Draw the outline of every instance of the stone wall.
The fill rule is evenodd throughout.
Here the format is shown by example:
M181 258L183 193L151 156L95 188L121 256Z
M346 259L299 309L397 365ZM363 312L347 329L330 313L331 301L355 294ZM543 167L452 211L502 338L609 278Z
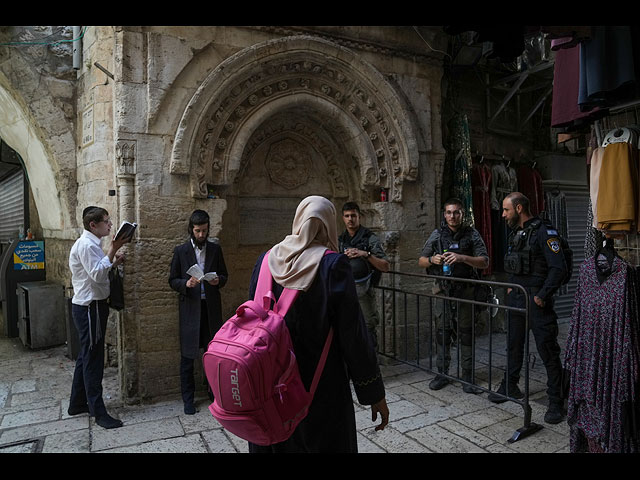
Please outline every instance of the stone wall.
M444 156L440 123L442 60L408 27L253 27L88 27L82 41L82 66L76 73L72 115L67 112L65 130L71 132L73 153L63 162L56 160L66 148L52 144L50 131L41 136L49 151L63 218L58 234L46 228L43 235L62 240L46 244L57 275L65 277L64 266L72 240L79 234L80 213L87 204L105 205L117 226L123 219L140 223L134 242L126 247L126 309L112 316L111 333L115 343L125 402L143 401L180 392L177 299L167 282L173 247L187 239L187 218L196 207L210 212L212 236L221 243L231 279L222 292L224 317L230 316L238 303L245 300L250 273L257 255L288 233L296 204L307 194L322 194L333 200L339 210L344 200L358 200L364 211L363 223L377 231L384 240L395 270L418 272L417 260L422 244L435 225L439 177ZM45 95L54 105L69 94L49 90ZM429 40L436 48L442 40L432 31ZM389 201L380 202L380 189L387 189ZM42 218L42 203L35 202Z

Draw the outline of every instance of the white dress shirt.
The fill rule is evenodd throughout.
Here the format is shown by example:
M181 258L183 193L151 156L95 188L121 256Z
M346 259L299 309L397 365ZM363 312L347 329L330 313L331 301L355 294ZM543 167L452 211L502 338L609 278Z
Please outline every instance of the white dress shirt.
M196 258L197 263L204 273L205 264L206 252L206 243L201 249L196 246L192 238L191 240L192 246L193 246ZM201 281L201 298L205 298L204 285Z
M84 230L80 238L75 242L70 251L69 264L72 276L72 282L74 293L72 300L73 304L85 306L96 300L103 300L108 298L110 293L110 286L108 272L112 265L108 257L101 248L101 239L89 231Z

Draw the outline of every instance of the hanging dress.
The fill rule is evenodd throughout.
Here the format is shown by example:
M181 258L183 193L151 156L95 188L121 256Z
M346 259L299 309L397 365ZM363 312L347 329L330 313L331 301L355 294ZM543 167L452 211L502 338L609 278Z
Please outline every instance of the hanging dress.
M517 180L520 190L530 201L530 211L533 216L537 216L545 209L542 179L540 173L529 165L521 165L517 171Z
M565 355L565 368L569 381L567 408L567 419L570 429L570 452L589 452L632 453L638 451L638 353L638 282L634 269L616 255L610 268L608 262L605 267L593 257L586 259L581 266L567 340Z
M474 227L474 219L471 180L472 160L470 146L470 139L468 122L466 114L462 113L457 113L448 121L448 147L446 153L443 180L443 193L446 198L442 199L445 201L450 197L455 197L462 201L466 213L464 221L466 225Z
M493 271L504 272L504 257L507 251L508 238L509 230L505 222L502 218L502 203L505 197L510 193L518 190L517 176L515 170L507 167L501 163L497 163L492 166L491 172L492 176L491 189L491 207L492 229L492 236L491 255L493 259Z
M486 163L474 163L472 170L473 203L474 213L475 227L480 234L486 246L490 247L492 245L491 214L490 198L491 192L491 169ZM483 272L484 275L491 275L492 271L492 257L488 266Z

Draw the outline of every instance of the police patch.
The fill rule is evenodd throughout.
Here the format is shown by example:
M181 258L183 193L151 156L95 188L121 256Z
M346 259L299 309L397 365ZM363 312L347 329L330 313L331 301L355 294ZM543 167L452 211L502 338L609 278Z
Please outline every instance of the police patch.
M546 241L551 251L555 252L553 253L558 253L560 250L560 244L559 239L555 238L550 238Z

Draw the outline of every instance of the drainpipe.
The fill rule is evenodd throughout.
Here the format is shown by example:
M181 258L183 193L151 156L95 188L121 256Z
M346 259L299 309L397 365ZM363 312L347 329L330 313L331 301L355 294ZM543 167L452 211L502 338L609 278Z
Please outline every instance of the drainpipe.
M82 26L73 26L73 40L74 38L73 47L73 69L77 70L81 69L82 63L82 39L80 38Z

